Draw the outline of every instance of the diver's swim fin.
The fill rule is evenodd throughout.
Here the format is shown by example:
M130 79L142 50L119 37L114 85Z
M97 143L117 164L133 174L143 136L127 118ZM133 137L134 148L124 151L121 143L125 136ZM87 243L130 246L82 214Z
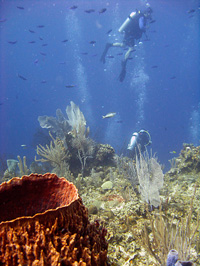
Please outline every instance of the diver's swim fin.
M112 44L111 43L107 43L104 50L102 55L100 59L101 63L102 61L104 65L105 63L105 58L108 51L111 46L112 48Z
M123 60L121 64L122 65L122 69L120 74L119 77L119 81L122 82L124 81L126 74L126 66L127 60Z

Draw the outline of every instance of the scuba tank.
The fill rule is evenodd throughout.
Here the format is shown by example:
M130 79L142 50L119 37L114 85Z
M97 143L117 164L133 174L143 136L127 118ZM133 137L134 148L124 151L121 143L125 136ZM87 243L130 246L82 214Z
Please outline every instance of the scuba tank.
M129 25L136 14L138 12L132 12L124 22L121 26L118 31L121 33L126 29L128 25Z
M134 132L132 136L128 145L127 149L132 151L134 148L137 142L137 141L139 134L136 132Z

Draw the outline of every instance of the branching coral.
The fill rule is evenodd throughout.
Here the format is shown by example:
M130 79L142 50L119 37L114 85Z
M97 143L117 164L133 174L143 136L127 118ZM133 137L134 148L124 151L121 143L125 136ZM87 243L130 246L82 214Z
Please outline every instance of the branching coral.
M195 188L194 194L191 200L190 207L189 211L186 217L178 221L173 217L168 218L167 216L162 213L161 206L158 214L151 214L147 207L147 212L150 223L150 228L145 224L142 235L142 244L150 255L154 257L157 262L162 266L166 266L166 260L169 250L174 249L178 251L179 255L182 260L186 260L190 259L192 245L197 244L199 240L197 234L199 226L199 216L196 220L196 223L192 223L192 219L193 201L195 194L196 190ZM149 229L151 230L151 234L149 234Z
M35 156L35 161L46 162L50 162L53 167L54 167L54 171L58 174L63 175L65 171L66 173L66 168L68 169L69 167L66 162L66 160L69 156L69 152L68 151L65 147L63 141L58 138L54 139L52 135L49 131L49 134L52 139L49 146L47 144L46 147L45 147L41 145L37 146L37 154L44 158L38 159L37 160Z
M20 172L20 176L26 175L29 174L30 170L28 168L26 162L26 156L23 156L23 162L20 156L18 155L17 157L19 162L18 165Z
M95 147L95 145L92 139L86 138L86 136L85 135L77 134L75 138L72 139L72 146L77 149L77 156L81 164L81 171L83 175L85 167L86 166L86 162L88 158L92 158L94 153Z

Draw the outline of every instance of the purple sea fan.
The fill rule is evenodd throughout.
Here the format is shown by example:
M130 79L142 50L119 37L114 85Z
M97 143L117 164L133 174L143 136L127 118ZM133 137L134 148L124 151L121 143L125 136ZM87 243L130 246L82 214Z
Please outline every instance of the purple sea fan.
M167 263L166 266L175 266L176 261L177 263L178 257L178 252L175 250L173 249L169 251L167 259Z

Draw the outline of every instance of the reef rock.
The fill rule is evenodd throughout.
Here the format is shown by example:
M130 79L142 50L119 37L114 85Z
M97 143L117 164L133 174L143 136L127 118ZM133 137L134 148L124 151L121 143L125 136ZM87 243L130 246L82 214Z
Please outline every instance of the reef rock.
M5 182L0 185L0 265L75 265L79 266L94 265L107 265L107 243L105 239L106 229L100 229L98 222L91 224L88 219L88 215L87 210L84 206L75 186L63 178L58 178L55 174L49 174L42 175L32 174L29 176L24 176L20 178L15 177L8 182Z

